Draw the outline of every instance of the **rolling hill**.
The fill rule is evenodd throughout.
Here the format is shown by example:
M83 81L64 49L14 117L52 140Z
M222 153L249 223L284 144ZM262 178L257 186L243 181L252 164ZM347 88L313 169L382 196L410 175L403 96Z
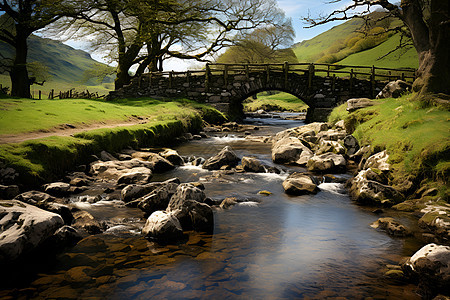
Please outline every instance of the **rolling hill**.
M408 48L397 51L383 58L381 57L397 47L400 37L398 34L387 34L381 39L360 49L351 42L352 37L356 37L355 31L361 29L363 22L361 19L353 19L335 27L309 40L304 41L293 46L293 50L300 62L329 62L326 60L335 57L330 63L350 65L360 65L398 68L405 67L418 68L418 55L413 47ZM392 27L399 25L400 20L391 20L389 24L380 24L376 23L373 27L380 26ZM379 14L383 12L376 12L372 14ZM380 30L380 27L376 27Z
M86 70L92 69L95 64L102 64L91 58L90 54L84 51L75 49L60 42L50 39L32 35L28 40L28 63L36 62L36 61L46 66L48 70L49 78L43 87L39 86L39 89L47 90L53 88L57 90L64 90L72 88L82 89L88 86L97 86L96 89L105 90L113 89L112 78L107 78L102 86L92 79L85 83L81 82L83 75ZM12 47L5 43L0 42L0 52L5 55L12 57L14 53ZM9 86L9 74L2 74L0 77L0 83Z

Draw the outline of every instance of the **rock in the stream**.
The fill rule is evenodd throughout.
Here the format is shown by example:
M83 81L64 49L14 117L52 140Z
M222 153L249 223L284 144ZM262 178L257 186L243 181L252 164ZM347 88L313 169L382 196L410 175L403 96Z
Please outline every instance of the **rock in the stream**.
M400 237L404 237L410 235L411 233L406 227L394 219L390 217L386 217L384 218L380 218L369 226L376 229L378 228L381 229L385 231L390 235Z
M324 140L331 141L336 141L344 139L347 134L345 130L335 130L331 129L327 131L324 131L320 132L316 135L320 138Z
M400 202L404 200L404 196L391 186L385 185L375 181L367 179L367 173L370 172L369 170L361 170L351 181L349 192L354 200L363 204L373 204L387 206L391 206Z
M182 158L178 153L177 151L171 149L167 149L162 152L159 153L160 156L166 159L171 163L178 166L184 164L184 162Z
M241 162L243 167L245 171L250 172L260 173L264 173L265 171L265 169L262 163L257 159L253 157L245 156L243 156Z
M203 169L214 170L218 170L222 168L224 166L228 166L233 167L237 165L240 160L236 154L232 149L231 147L227 146L225 146L218 154L212 157L211 157L205 161L202 167Z
M313 152L306 146L296 137L285 137L274 142L272 146L272 159L274 163L289 164L306 165L307 161L313 156Z
M16 259L23 254L31 251L37 247L54 234L56 230L64 225L64 221L59 215L45 211L34 206L15 200L0 201L0 227L2 231L0 234L0 261L8 261Z
M177 178L173 178L163 182L154 182L143 185L133 184L129 185L122 189L121 193L121 197L122 201L127 202L129 202L150 193L154 190L161 186L171 183L179 184L180 180Z
M407 261L402 267L406 274L419 280L419 288L421 288L425 294L425 296L434 296L439 293L448 294L450 291L450 247L432 243L424 246L419 250L410 258Z
M61 250L66 247L74 246L79 241L83 238L81 234L74 228L65 224L64 226L58 229L50 238L46 240L45 244L42 246L50 251L57 251Z
M168 210L171 211L181 208L186 200L194 200L200 202L204 202L206 196L204 192L200 189L189 183L183 183L178 186L175 193L172 197L168 206Z
M127 172L122 174L118 179L118 184L145 184L149 182L152 177L152 173L150 169L143 167L136 167L138 168L133 168Z
M130 160L124 161L107 161L105 162L101 161L97 161L91 164L90 171L92 174L105 179L112 179L117 180L122 174L127 173L133 168L144 167L152 170L153 164L149 162L134 158Z
M309 159L307 164L308 170L314 172L331 173L335 172L336 173L340 173L345 172L346 168L346 161L343 155L342 155L329 152L324 154L319 155L315 155Z
M40 202L54 202L58 199L46 193L32 190L33 191L28 191L16 196L14 199L20 201L33 205L35 205Z
M282 185L286 193L289 194L294 195L313 194L317 193L319 190L314 178L306 174L300 173L295 172L288 176Z
M131 157L137 158L148 161L150 165L150 167L154 173L162 173L171 170L175 168L173 164L168 160L161 156L155 153L147 152L134 152Z
M387 84L379 93L376 97L376 99L391 98L397 98L401 96L402 94L411 90L412 86L411 84L402 80L395 80L397 81L392 81Z
M7 200L12 199L17 196L20 192L19 187L16 185L0 185L0 199L4 199Z
M223 209L227 209L237 204L238 202L236 197L229 197L222 200L222 202L220 204L220 208Z
M165 210L168 206L170 200L172 196L177 190L178 184L174 183L169 183L160 186L154 190L150 193L136 200L138 202L137 207L144 211L148 216L155 211L160 210Z
M347 111L351 112L356 110L359 109L368 107L372 106L376 104L376 102L368 98L353 98L348 100L347 101Z
M44 186L45 192L51 194L51 195L62 196L66 195L69 191L70 187L70 184L62 182L56 182L48 184L47 184Z
M74 218L74 221L72 225L74 228L78 228L86 231L87 233L92 234L98 234L104 231L104 229L102 225L89 213L85 211L78 211L73 214Z
M345 148L338 142L336 141L325 140L321 139L318 145L318 150L314 153L317 155L323 154L329 152L337 154L345 154L346 152Z
M172 213L168 213L163 211L155 211L147 220L145 225L142 230L142 234L148 238L154 239L157 241L169 243L179 241L183 236L183 231L179 221Z
M419 226L431 232L439 238L439 240L446 241L450 240L450 205L429 205L420 211L425 214L419 219Z
M103 161L114 161L118 159L106 151L101 151L100 155L100 159Z

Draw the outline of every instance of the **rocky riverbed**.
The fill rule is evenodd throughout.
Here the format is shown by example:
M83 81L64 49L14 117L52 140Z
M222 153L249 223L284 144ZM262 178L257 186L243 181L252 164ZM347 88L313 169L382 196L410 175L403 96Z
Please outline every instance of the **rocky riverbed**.
M200 290L208 290L210 296L226 293L229 297L264 294L263 290L248 294L248 269L255 267L235 257L256 255L238 242L256 243L250 237L254 232L237 230L236 224L240 219L233 218L234 224L223 223L227 215L224 211L235 212L241 218L247 214L260 215L259 223L269 216L260 213L276 204L268 199L288 199L290 208L297 211L299 202L329 192L334 196L322 202L334 206L329 201L346 199L344 183L354 203L368 207L371 221L362 221L374 232L365 234L387 243L372 227L394 237L389 243L396 243L397 239L414 239L413 248L431 242L407 260L400 262L400 253L383 272L385 278L408 288L395 288L395 293L415 294L412 287L406 284L409 280L417 282L425 299L441 293L448 294L450 263L448 207L431 205L409 214L399 213L400 221L390 216L412 203L405 194L387 184L391 167L388 162L389 154L366 147L360 147L356 139L345 131L343 121L335 124L315 123L289 128L274 134L261 132L260 126L229 123L219 127L207 127L201 135L183 137L189 144L202 143L208 145L201 154L180 153L173 149L125 149L118 153L102 152L88 164L80 166L60 181L44 185L41 190L20 193L17 186L1 186L0 217L0 260L10 266L20 265L21 260L29 262L35 254L57 256L63 266L47 276L30 275L31 288L13 282L1 296L33 295L74 298L108 294L108 287L121 288L116 297L178 296L197 297ZM187 266L186 282L166 269L169 264L190 264L190 258L207 263L200 265L207 270L200 276L202 284L190 278L197 272ZM285 295L297 297L313 289L310 283L304 292L296 285ZM262 238L281 246L286 242L276 242L279 237L275 231ZM237 281L243 281L241 288L231 288L235 275ZM417 197L425 197L434 191L417 191ZM359 246L343 243L343 251ZM381 269L363 262L363 269ZM307 224L311 230L324 219ZM343 267L350 270L359 268L352 263ZM261 264L260 269L265 276L271 274ZM304 239L291 250L303 248ZM357 280L347 274L351 287ZM260 248L272 252L273 248L259 244ZM84 292L78 288L84 284L91 287ZM223 241L233 231L237 237ZM244 248L237 254L232 254L235 247ZM258 213L248 211L237 213L246 209L257 209ZM361 291L346 296L365 295ZM352 224L353 220L345 219L341 222ZM238 140L238 144L223 142ZM307 251L305 257L314 255ZM168 289L175 293L161 292Z

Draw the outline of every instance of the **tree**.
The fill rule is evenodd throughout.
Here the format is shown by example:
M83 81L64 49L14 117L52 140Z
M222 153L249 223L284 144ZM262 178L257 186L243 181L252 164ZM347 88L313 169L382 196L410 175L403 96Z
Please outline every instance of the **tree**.
M450 5L448 1L442 0L402 0L400 4L393 4L386 0L353 0L351 4L340 10L336 10L328 15L316 18L308 16L303 18L311 27L338 20L347 20L353 18L363 18L369 14L371 7L382 7L387 13L385 18L395 17L401 20L404 26L388 29L401 32L410 37L418 54L419 60L419 67L417 73L417 78L414 83L413 90L420 93L420 95L430 93L443 93L450 94L450 50ZM341 0L333 0L332 2L341 2Z
M44 27L60 18L59 10L62 4L57 0L2 0L0 3L0 12L4 12L8 17L3 17L0 29L0 40L12 46L14 50L14 56L8 69L12 83L11 94L14 96L30 98L30 86L32 83L30 80L27 67L27 55L28 51L27 40L32 33Z
M109 53L110 58L117 62L117 75L115 83L116 89L128 84L131 79L130 70L135 65L137 77L147 68L151 70L163 70L163 60L172 57L205 61L208 55L230 45L232 37L238 32L242 32L254 29L266 24L277 24L279 16L282 12L277 8L275 0L162 0L85 0L86 5L93 7L90 11L72 17L72 21L68 30L72 32L76 32L76 36L92 36L92 47Z
M288 48L292 45L295 34L290 19L288 19L281 23L276 25L271 25L256 29L249 33L242 34L234 41L234 45L231 47L217 59L217 62L222 63L281 63L287 61L291 63L297 62L297 59L292 49Z

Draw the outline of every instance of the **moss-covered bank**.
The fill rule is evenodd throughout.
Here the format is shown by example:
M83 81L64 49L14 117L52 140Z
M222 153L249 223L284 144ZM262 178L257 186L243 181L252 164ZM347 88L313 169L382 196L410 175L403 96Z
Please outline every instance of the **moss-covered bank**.
M436 188L438 192L432 197L428 196L422 201L449 201L450 150L449 101L437 96L420 99L414 94L395 99L388 99L376 100L376 105L348 113L344 104L334 109L328 120L332 124L341 119L345 120L345 126L348 132L352 132L361 145L371 145L371 154L386 149L389 155L389 162L392 168L389 179L389 184L401 191L409 199L419 200L422 196L417 192Z
M160 114L154 114L148 123L137 125L111 128L97 129L78 133L68 137L58 136L26 141L21 143L0 145L0 168L5 172L2 179L3 183L26 185L28 188L59 179L67 171L73 169L80 164L84 164L92 160L92 155L97 154L103 150L115 152L127 147L167 146L173 144L177 137L187 132L197 133L201 130L205 122L210 123L224 122L225 118L222 113L208 106L181 100L176 105L182 108L178 111L169 112L163 109ZM14 173L4 171L9 167L14 169L19 176L14 177Z

